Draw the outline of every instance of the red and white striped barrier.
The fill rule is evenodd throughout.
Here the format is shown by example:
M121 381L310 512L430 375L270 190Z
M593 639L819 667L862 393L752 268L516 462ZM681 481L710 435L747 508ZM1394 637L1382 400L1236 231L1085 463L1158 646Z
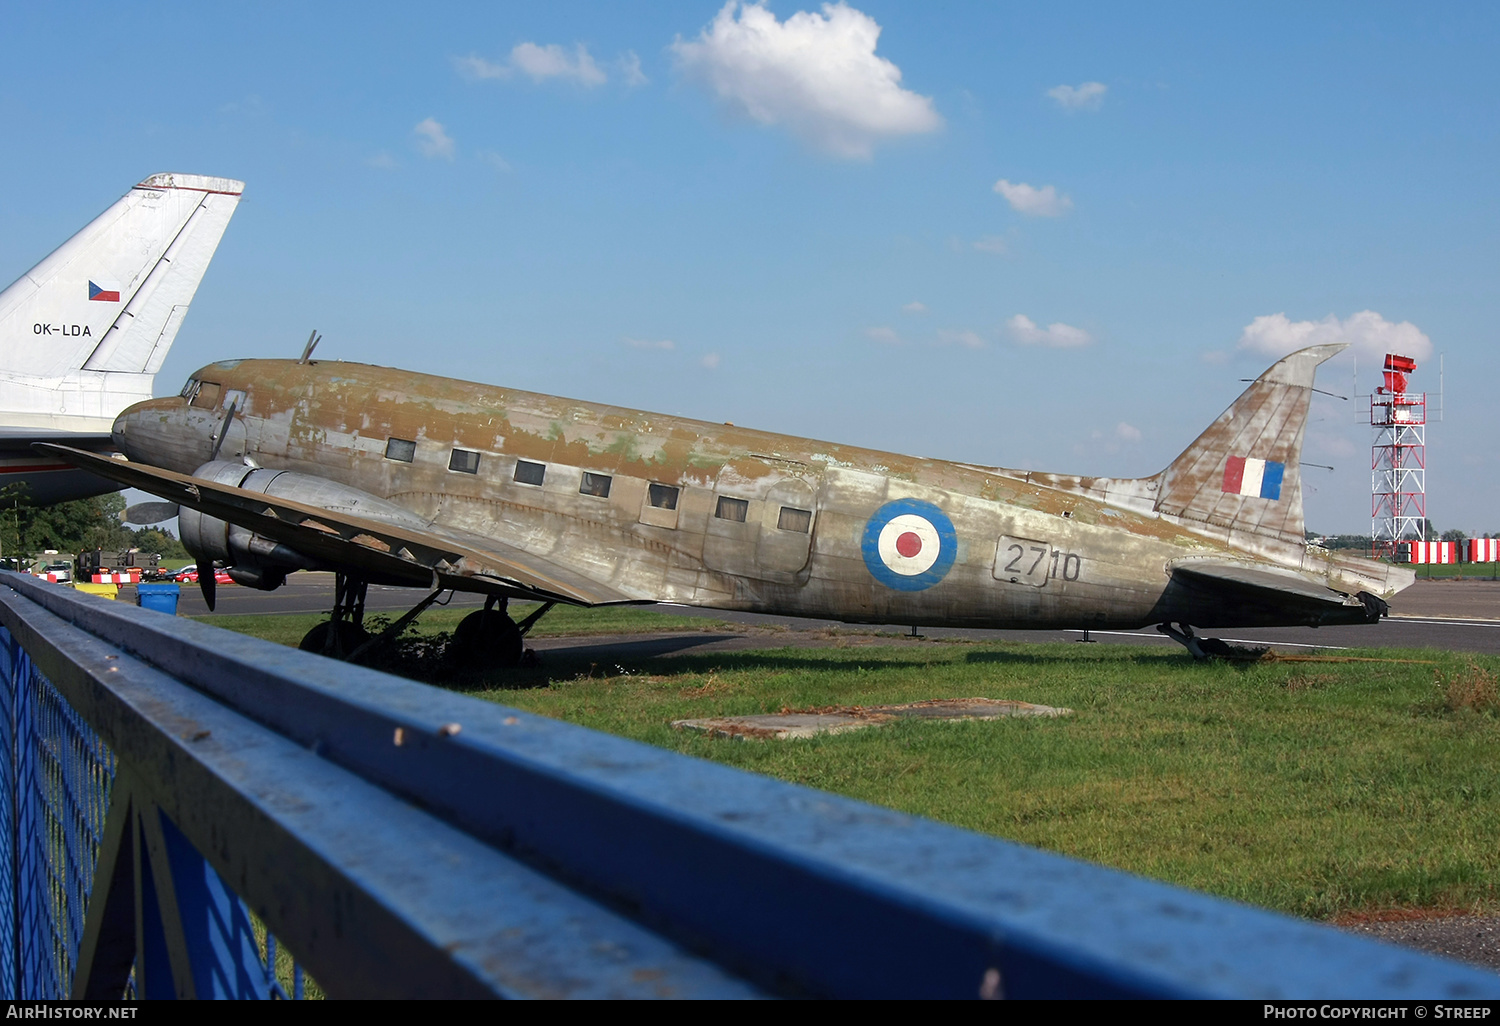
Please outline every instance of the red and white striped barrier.
M1466 559L1470 562L1492 562L1500 560L1500 538L1472 538L1467 540L1466 547Z
M1458 542L1417 542L1413 541L1404 543L1407 562L1417 564L1455 564L1459 562Z
M125 571L93 574L91 579L94 584L115 584L119 585L130 584L138 584L140 580L140 568L129 568Z

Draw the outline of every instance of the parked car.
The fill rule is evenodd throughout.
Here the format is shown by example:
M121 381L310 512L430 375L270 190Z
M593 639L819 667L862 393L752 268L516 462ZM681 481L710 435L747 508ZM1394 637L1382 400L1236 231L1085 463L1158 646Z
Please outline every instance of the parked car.
M56 562L43 567L37 572L38 576L54 577L58 583L67 583L73 580L73 565L67 562Z
M169 579L182 583L197 583L199 578L197 567L189 566L175 572ZM226 569L220 568L215 568L214 575L215 582L219 584L232 584L233 582Z

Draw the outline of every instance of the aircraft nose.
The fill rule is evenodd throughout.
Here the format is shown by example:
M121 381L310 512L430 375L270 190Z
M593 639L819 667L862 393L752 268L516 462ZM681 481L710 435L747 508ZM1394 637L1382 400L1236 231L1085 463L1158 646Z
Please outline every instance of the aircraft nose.
M192 436L184 422L185 408L181 398L143 400L127 408L114 420L111 434L115 446L131 460L165 468L189 472L205 459L196 450L202 447L199 439Z

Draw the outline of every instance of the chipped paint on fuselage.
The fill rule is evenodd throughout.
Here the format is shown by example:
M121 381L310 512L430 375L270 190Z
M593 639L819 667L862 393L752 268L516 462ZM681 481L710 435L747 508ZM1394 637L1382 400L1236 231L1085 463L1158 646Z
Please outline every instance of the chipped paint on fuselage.
M1246 557L1247 552L1169 518L1028 479L1027 473L926 459L365 365L321 361L247 360L208 365L192 377L244 393L219 458L246 457L261 466L324 477L398 503L454 537L496 540L563 565L638 599L861 622L1019 627L1133 627L1172 619L1207 627L1300 621L1282 611L1250 605L1211 609L1173 581L1168 564L1186 557ZM206 460L225 413L176 398L141 403L122 414L117 440L131 458L189 474ZM942 555L951 562L932 586L903 590L876 579L871 519L897 499L932 505L952 524ZM651 484L680 488L675 511L651 505ZM516 481L518 460L546 466L541 486ZM479 454L477 474L449 468L455 448ZM392 437L416 443L411 462L386 458ZM583 493L584 474L609 476L607 497ZM720 498L743 501L743 521L721 517ZM1303 566L1311 555L1306 549L1273 554L1282 565ZM809 516L789 529L783 507Z

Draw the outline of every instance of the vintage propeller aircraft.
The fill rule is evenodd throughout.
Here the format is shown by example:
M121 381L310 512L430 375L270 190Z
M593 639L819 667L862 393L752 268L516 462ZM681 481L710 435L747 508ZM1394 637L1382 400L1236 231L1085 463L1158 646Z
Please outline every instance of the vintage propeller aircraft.
M365 365L311 360L312 339L300 360L228 360L194 372L179 396L137 403L117 417L112 435L125 460L56 445L38 447L91 472L181 506L181 538L203 568L220 561L241 585L270 590L299 568L336 571L336 608L302 646L352 658L370 643L360 621L369 583L425 587L427 595L392 631L448 589L484 593L489 601L458 628L454 642L470 659L512 665L522 656L522 636L551 604L672 603L859 622L1010 628L1133 628L1155 624L1201 657L1208 642L1194 628L1372 623L1389 611L1385 600L1414 580L1411 570L1310 547L1305 540L1299 462L1315 369L1344 346L1322 345L1291 354L1266 371L1164 471L1141 480L1068 476L923 459ZM512 597L545 604L519 625L506 614ZM199 581L212 607L213 573L199 572Z

